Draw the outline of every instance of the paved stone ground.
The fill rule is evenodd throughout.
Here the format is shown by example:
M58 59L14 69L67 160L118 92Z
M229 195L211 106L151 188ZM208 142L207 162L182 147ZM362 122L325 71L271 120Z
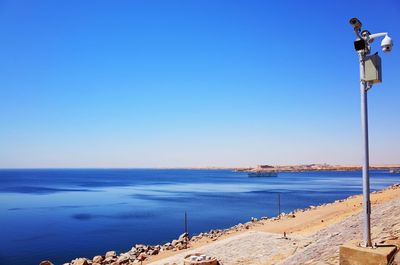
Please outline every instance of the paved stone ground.
M282 265L299 264L339 264L339 246L344 243L353 239L361 238L361 217L359 213L340 222L327 227L313 234L301 236L293 236L288 239L283 239L280 235L269 233L251 231L218 241L209 244L156 262L151 263L151 265L171 265L175 264L179 265L183 264L183 257L190 253L203 253L208 255L217 257L225 265L257 265L278 264ZM378 243L384 240L400 237L400 200L394 200L374 207L372 213L372 224L373 242Z
M217 257L224 265L231 264L268 264L268 262L273 257L277 257L281 255L287 256L293 254L304 239L299 237L296 238L284 239L281 235L270 233L251 231L211 243L205 246L190 250L158 262L151 263L151 265L163 264L182 264L183 257L190 253L205 253L208 255Z
M332 225L310 236L309 238L313 243L302 251L296 253L279 264L283 264L287 265L292 264L339 264L339 246L344 243L356 238L361 239L362 237L362 225L361 214L352 216L338 223ZM395 200L377 206L373 208L371 219L372 235L372 239L373 243L379 243L385 240L392 239L400 237L400 200Z

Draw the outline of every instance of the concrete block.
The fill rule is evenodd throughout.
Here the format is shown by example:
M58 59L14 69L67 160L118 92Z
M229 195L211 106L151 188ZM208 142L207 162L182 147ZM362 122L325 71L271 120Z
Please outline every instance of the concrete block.
M394 256L396 252L397 248L395 245L380 245L377 247L371 248L359 247L359 241L354 240L345 244L340 247L340 265L387 265Z

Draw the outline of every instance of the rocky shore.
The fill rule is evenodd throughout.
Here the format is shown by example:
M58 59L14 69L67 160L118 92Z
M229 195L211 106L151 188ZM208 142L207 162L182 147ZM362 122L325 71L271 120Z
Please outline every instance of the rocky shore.
M244 224L239 224L227 229L223 229L211 230L191 237L186 233L181 234L178 238L162 245L149 245L137 244L130 249L129 251L118 254L114 251L109 251L102 255L97 255L91 259L87 258L77 258L62 265L123 265L140 264L151 256L153 256L166 251L177 251L190 248L195 242L206 238L215 241L224 235L227 235L232 233L249 229L253 225L258 222L257 218L252 218L252 220ZM55 265L50 261L41 261L40 265ZM283 212L281 216L290 216L291 213L287 215ZM265 220L269 218L264 217L259 220ZM272 218L277 220L279 217Z
M164 251L171 250L175 251L185 249L188 247L189 241L189 237L187 233L182 233L178 239L174 240L163 245L157 245L153 246L151 245L137 244L131 248L128 252L117 254L116 251L108 251L103 255L99 255L95 256L91 259L85 258L77 258L62 265L121 265L140 264L144 261L150 256L156 255ZM54 265L51 261L44 261L39 264L42 265Z
M290 230L285 230L284 226L284 222L292 219L296 219L298 215L307 215L307 212L314 211L318 211L318 209L327 208L331 206L354 204L354 207L358 207L361 205L353 203L360 195L356 195L330 203L319 205L312 205L304 209L297 209L288 213L281 213L281 215L272 218L264 217L259 219L253 218L248 222L241 224L241 223L226 229L217 229L195 235L191 237L186 233L181 234L177 239L162 245L149 245L137 244L128 251L119 254L114 251L109 251L103 255L97 255L91 259L87 258L77 258L62 265L125 265L142 264L149 260L155 260L151 258L164 253L169 253L180 252L201 245L201 242L206 243L217 241L221 239L227 238L231 235L238 234L252 230L258 231L261 227L269 225L281 227L282 228L272 232L283 231L288 231L290 234ZM394 191L398 192L400 189L400 184L396 184L383 190L371 193L374 197L387 191ZM54 265L49 261L43 261L39 265ZM283 232L281 237L286 239L286 232ZM320 219L320 223L324 223L324 219ZM311 218L306 219L311 222Z
M294 172L315 171L354 171L361 170L360 166L339 165L321 164L303 164L301 165L259 165L255 167L236 168L233 170L240 172ZM370 166L370 170L400 170L400 164L395 164L393 165L374 165Z

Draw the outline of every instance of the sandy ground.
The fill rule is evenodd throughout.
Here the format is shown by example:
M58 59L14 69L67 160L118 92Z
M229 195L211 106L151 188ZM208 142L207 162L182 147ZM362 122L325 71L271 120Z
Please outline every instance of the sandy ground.
M267 220L254 223L248 230L236 232L223 236L215 241L205 238L193 244L188 250L174 251L167 251L151 258L146 264L156 265L175 264L183 264L183 257L190 253L202 253L216 257L221 260L224 265L255 264L338 264L338 246L352 239L361 238L361 221L360 217L362 197L358 195L344 200L302 211L296 212L294 217L284 217L279 220ZM400 190L399 186L370 194L373 207L372 216L373 233L374 243L388 239L394 239L400 235ZM282 238L285 231L288 239Z

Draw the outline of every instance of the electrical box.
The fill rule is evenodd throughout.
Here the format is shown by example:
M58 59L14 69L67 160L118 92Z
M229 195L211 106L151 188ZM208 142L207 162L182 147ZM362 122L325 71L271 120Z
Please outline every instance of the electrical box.
M365 76L364 80L368 82L374 83L378 83L382 82L381 58L380 57L377 53L375 54L367 57L365 61Z

